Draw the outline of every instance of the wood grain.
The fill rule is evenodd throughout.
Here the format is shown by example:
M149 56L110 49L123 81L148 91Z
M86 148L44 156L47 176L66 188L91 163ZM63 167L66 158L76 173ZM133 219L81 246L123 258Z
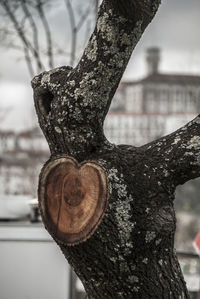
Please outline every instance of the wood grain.
M95 231L100 223L105 212L108 198L107 183L106 174L102 167L93 161L86 161L80 164L73 158L68 156L67 156L61 156L47 162L41 172L39 184L39 200L41 212L46 228L57 242L68 245L75 245L88 239Z

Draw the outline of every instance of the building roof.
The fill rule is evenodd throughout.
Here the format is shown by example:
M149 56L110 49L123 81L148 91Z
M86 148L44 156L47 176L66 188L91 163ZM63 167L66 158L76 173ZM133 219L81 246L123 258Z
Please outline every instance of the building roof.
M14 131L8 130L0 130L0 137L4 137L15 136L16 135Z
M28 138L39 137L43 137L42 133L39 127L34 127L34 128L24 131L22 131L17 135L22 138L26 138L30 139Z
M140 80L136 81L132 81L123 82L123 84L128 85L146 83L160 83L169 84L188 85L199 85L200 87L200 76L194 75L189 75L171 74L167 74L155 73L157 74L152 74Z

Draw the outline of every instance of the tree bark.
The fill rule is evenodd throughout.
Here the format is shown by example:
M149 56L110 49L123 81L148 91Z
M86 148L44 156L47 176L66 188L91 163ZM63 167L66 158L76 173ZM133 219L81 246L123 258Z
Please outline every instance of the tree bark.
M146 27L155 15L160 1L152 1L104 0L100 8L95 29L81 59L76 68L64 67L58 68L35 77L32 82L36 109L40 125L49 144L51 155L50 159L44 167L40 180L40 189L46 190L48 184L43 175L48 168L55 159L76 159L78 163L92 161L103 171L107 178L108 202L105 213L101 218L101 222L87 238L82 239L73 246L68 246L67 242L61 242L56 230L50 232L57 242L68 261L82 281L90 299L132 298L145 299L151 298L166 299L189 298L186 287L174 249L174 236L176 224L175 215L173 204L176 186L200 175L200 116L174 133L141 147L111 144L105 137L103 131L103 123L113 96L125 69L133 50ZM47 230L51 221L45 213L45 197L39 194L42 214Z

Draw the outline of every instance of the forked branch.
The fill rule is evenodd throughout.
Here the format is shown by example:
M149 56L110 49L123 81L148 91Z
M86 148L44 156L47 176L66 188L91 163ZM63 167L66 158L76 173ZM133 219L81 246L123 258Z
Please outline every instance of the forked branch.
M76 67L72 70L62 68L42 74L33 80L33 86L35 90L35 95L36 107L39 100L39 94L48 92L52 94L51 110L48 116L44 116L41 109L37 110L39 117L41 126L45 135L51 140L50 145L52 151L55 151L55 143L58 151L68 153L76 157L83 156L85 152L93 152L98 150L103 147L110 147L103 134L103 123L111 102L113 96L117 88L133 50L147 25L154 16L159 5L160 1L147 1L146 5L151 14L144 12L141 5L137 1L133 8L130 7L129 15L125 16L122 1L119 0L116 2L105 0L101 6L95 29L80 61ZM50 134L46 132L53 132Z

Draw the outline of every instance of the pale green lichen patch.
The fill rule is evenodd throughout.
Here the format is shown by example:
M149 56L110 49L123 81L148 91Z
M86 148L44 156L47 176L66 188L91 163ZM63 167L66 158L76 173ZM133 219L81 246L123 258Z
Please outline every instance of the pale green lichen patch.
M50 73L49 72L45 72L43 76L42 75L41 83L42 85L46 84L50 82Z
M141 261L145 264L148 264L148 258L145 258Z
M85 51L85 56L86 54L87 59L93 61L93 62L96 61L98 52L98 47L96 37L94 34L88 46Z
M76 101L80 101L80 106L86 107L90 106L90 109L94 109L96 106L96 114L97 112L100 119L100 115L107 104L108 100L107 96L106 96L109 92L111 87L108 79L107 84L102 85L101 82L101 77L96 77L96 72L95 74L96 69L95 68L93 72L85 73L84 74L81 81L80 80L79 86L74 91L74 97ZM105 98L101 96L102 92L105 94ZM108 72L105 72L105 76L109 76ZM99 87L96 91L95 86L95 85ZM91 117L94 118L94 114L91 114Z
M194 153L192 152L187 152L183 155L188 156L194 156Z
M58 72L65 72L66 70L66 68L64 67L60 67L47 71L46 71L39 75L34 77L31 82L33 86L36 85L36 87L39 83L42 87L49 88L49 90L57 89L56 90L60 87L60 84L56 84L52 82L51 81L51 75L52 75ZM68 74L69 76L69 71ZM66 76L67 78L67 75Z
M149 213L151 209L150 208L146 208L145 211L147 214Z
M178 144L179 141L181 141L181 137L180 136L176 136L173 143L171 144L174 145Z
M160 265L161 267L163 264L163 260L161 258L158 262Z
M156 233L153 231L147 231L146 234L145 239L146 243L148 243L155 239L156 237Z
M191 149L200 150L200 136L193 136L193 137L189 142L187 146L187 149Z
M131 42L128 34L124 33L122 38L121 41L121 45L125 45L130 46L131 44Z
M67 82L69 86L70 85L72 87L74 87L76 83L75 80L71 80L73 81L69 81Z
M114 34L115 34L113 26L112 26L109 24L110 22L109 14L107 12L103 12L105 13L101 16L99 18L97 22L97 32L102 34L103 38L104 38L109 41L113 41L114 39ZM111 9L110 12L111 13L112 13Z
M137 276L133 275L132 275L128 277L130 278L129 279L130 283L138 283L139 282L139 278Z
M186 150L185 155L186 156L191 156L191 157L193 156L196 161L190 163L193 165L200 165L200 136L193 136L189 142L188 143L186 147L187 152ZM193 151L190 151L191 150Z
M158 239L158 241L157 239L155 243L157 247L160 243L161 243L162 239Z
M117 258L115 257L109 257L110 260L115 263L117 260Z
M131 204L133 201L132 195L128 195L127 188L123 178L123 175L118 172L118 170L113 167L109 170L108 177L109 182L112 187L111 192L116 192L118 197L117 201L113 203L111 208L114 210L114 214L117 224L118 234L121 241L122 246L124 247L125 255L130 253L132 249L133 246L131 238L131 233L134 228L137 222L133 222L131 218Z
M163 172L165 177L168 177L170 175L168 170L164 169Z
M55 127L55 131L60 134L62 133L61 129L59 127Z
M119 234L125 246L128 241L129 241L130 237L130 235L135 225L136 224L131 221L130 211L131 211L130 201L131 203L132 199L130 196L126 201L121 201L120 199L117 203L115 215L118 225Z

